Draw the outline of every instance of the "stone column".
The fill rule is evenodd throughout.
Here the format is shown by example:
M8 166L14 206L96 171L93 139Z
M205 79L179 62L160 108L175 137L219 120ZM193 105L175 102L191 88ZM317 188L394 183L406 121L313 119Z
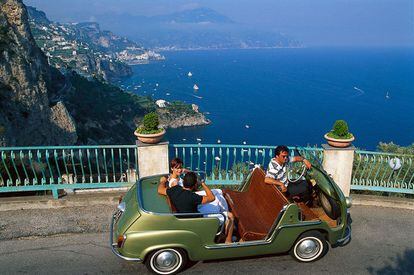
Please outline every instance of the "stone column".
M346 148L339 148L333 147L327 144L322 144L322 148L324 149L323 162L323 167L326 172L332 177L335 182L341 189L345 196L349 196L350 192L351 179L353 166L355 147L352 145Z
M162 142L155 144L148 144L137 141L136 144L138 148L137 152L138 164L138 172L139 178L155 175L164 174L169 174L169 167L168 148L169 142Z

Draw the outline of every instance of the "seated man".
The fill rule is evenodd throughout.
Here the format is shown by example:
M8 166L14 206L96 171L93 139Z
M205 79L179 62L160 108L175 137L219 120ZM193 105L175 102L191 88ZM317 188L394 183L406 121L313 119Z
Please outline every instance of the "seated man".
M293 198L296 196L309 192L308 185L306 181L301 180L293 184L294 183L289 184L287 177L286 168L288 162L294 162L303 161L303 162L309 170L311 167L311 163L307 160L301 156L289 157L289 150L285 145L281 145L276 147L275 152L275 157L270 160L265 179L265 183L270 184L276 185L278 189L285 193L287 193Z
M202 180L201 184L204 190L204 194L200 195L194 192L197 190L197 175L193 172L189 172L184 176L183 185L181 187L178 183L168 188L166 187L165 182L160 182L158 189L158 193L162 195L168 195L168 196L175 207L178 213L199 213L198 209L203 210L203 205L206 205L216 200L216 198L213 193ZM227 216L228 218L226 222L226 243L232 242L233 227L234 229L233 215L229 212L222 214ZM205 211L210 211L213 205L211 205L205 209L200 213L208 214L217 213L221 213L220 207L213 212L206 213ZM218 216L219 220L222 215Z

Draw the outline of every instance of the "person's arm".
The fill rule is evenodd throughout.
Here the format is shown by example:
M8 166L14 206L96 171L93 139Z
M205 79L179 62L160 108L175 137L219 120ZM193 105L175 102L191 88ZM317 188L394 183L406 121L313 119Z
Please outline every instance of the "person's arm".
M267 184L279 186L282 192L286 192L287 190L286 186L280 181L270 177L265 177L265 183Z
M312 165L311 164L309 161L301 156L295 156L294 158L293 156L292 162L303 162L305 164L308 169L310 169Z
M168 181L166 177L161 177L160 182L158 186L158 190L157 188L158 194L167 196L166 189L167 191L167 187L166 185Z
M211 202L215 200L215 196L214 195L207 185L206 185L204 181L201 182L202 187L206 193L206 196L203 196L202 199L202 204L205 204Z

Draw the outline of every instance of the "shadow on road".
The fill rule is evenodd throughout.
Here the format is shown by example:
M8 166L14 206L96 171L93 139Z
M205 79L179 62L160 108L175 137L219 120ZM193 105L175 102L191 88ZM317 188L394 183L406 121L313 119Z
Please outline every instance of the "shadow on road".
M377 269L373 268L374 267L369 267L368 270L371 274L381 274L379 275L388 274L413 274L414 268L414 249L406 249L403 255L397 254L396 258L392 259L393 262L381 268Z

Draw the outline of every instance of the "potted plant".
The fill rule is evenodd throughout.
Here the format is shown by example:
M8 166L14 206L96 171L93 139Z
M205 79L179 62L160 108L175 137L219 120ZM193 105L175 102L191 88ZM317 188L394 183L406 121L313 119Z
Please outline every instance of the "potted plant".
M342 120L336 120L334 124L332 130L324 136L328 143L330 145L334 147L344 148L350 146L351 142L355 140L355 138L351 132L350 134L346 121Z
M159 142L163 137L165 133L165 131L163 128L159 128L159 119L157 113L153 112L146 114L144 117L142 126L138 127L135 131L134 133L141 142L145 143L154 144Z

